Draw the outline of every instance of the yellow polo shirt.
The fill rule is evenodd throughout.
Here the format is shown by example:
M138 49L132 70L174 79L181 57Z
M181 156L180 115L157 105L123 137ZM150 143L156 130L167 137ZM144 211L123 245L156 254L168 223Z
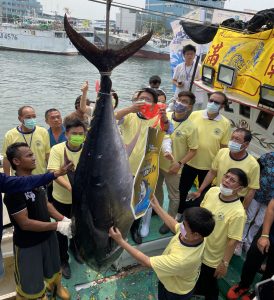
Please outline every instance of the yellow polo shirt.
M154 271L161 282L168 291L176 294L183 295L189 293L194 287L196 283L199 276L202 257L205 245L205 242L203 242L197 246L188 246L183 244L179 239L180 230L180 226L178 223L176 226L176 235L172 238L162 255L153 257L150 258L150 262Z
M240 160L234 160L230 155L230 151L227 147L222 149L220 149L212 163L212 169L217 171L216 184L218 187L220 184L223 176L227 171L228 169L233 168L238 168L242 170L246 173L248 180L248 187L240 191L239 194L241 196L245 196L249 189L260 189L260 182L259 184L260 177L260 168L258 163L256 159L249 153L244 159Z
M212 268L216 268L219 264L223 258L227 243L228 238L236 240L241 241L246 220L246 214L242 204L239 198L233 202L226 202L222 201L219 197L220 191L220 187L212 187L206 194L200 206L207 209L214 215L215 221L215 226L213 231L206 239L206 243L203 258L203 263L208 266Z
M82 147L80 150L76 151L69 150L67 146L66 147L66 142L64 142L56 145L51 148L48 165L48 170L59 170L60 168L64 163L64 152L66 149L66 153L69 160L72 161L76 169L82 150ZM72 202L72 197L71 192L70 192L55 181L53 181L53 192L52 194L54 199L64 204L71 204ZM69 181L68 176L66 175L62 177L64 177L66 181Z
M167 116L169 120L173 125L174 131L170 136L172 143L172 153L174 157L175 161L178 161L185 157L185 156L189 151L191 149L198 149L198 133L197 129L193 123L188 119L182 122L177 122L172 119L172 112L167 112ZM164 157L163 153L161 150L160 159L160 169L164 170L164 171L168 172L172 162ZM181 170L177 174L181 174Z
M47 166L46 157L50 152L50 141L48 131L44 128L36 126L33 132L27 133L21 133L18 127L14 128L10 130L5 134L2 151L5 158L6 156L6 151L8 146L14 143L19 142L27 143L34 154L36 159L36 168L32 172L32 174L44 174L47 170Z
M212 162L214 158L220 149L220 145L227 145L230 138L231 132L231 128L229 120L222 115L218 115L214 120L210 120L206 117L207 115L205 110L201 110L192 112L189 118L198 130L199 146L196 155L187 164L197 169L204 170L210 170Z
M130 113L124 117L123 123L120 126L121 133L123 140L125 144L130 144L136 135L141 125L141 131L135 146L129 158L129 162L131 171L135 177L137 171L145 152L147 133L148 127L152 127L157 124L157 128L159 122L157 122L158 116L155 117L149 120L142 119L138 117L136 113Z

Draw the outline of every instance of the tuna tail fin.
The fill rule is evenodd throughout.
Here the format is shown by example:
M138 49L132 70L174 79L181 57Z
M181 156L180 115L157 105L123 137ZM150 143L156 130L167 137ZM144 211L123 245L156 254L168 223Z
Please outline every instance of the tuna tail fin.
M64 20L64 27L67 34L73 44L80 53L89 61L101 72L110 72L117 66L123 62L131 56L146 44L150 39L153 33L152 31L121 49L117 50L109 49L100 49L84 38L82 35L75 31L69 23L66 14Z

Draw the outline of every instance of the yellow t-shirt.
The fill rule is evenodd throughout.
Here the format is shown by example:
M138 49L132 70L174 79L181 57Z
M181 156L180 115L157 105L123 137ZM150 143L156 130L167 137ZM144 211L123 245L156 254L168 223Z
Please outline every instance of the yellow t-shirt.
M241 241L246 220L246 214L240 199L233 202L225 202L219 199L220 187L212 187L206 194L200 206L207 209L214 215L215 221L215 226L213 231L206 239L206 243L203 258L203 263L209 267L216 268L219 264L223 258L228 238L236 240Z
M200 245L192 247L182 244L179 239L180 229L179 224L177 224L176 229L176 235L172 238L162 255L153 257L150 258L151 265L157 276L161 282L168 291L176 294L183 295L189 293L194 287L197 281L200 271L202 256L204 250L205 242L202 242Z
M246 173L248 180L248 187L240 191L239 194L240 196L244 196L248 193L248 188L252 189L260 189L260 182L259 184L260 177L260 168L258 163L256 159L252 155L248 154L244 159L240 160L235 160L230 157L230 151L227 147L222 149L220 149L212 163L212 169L217 171L216 184L218 187L220 184L223 176L227 171L228 169L233 168L238 168L242 170Z
M187 154L190 149L198 149L198 133L197 129L192 122L188 119L182 122L177 122L172 119L172 112L168 112L167 116L169 120L174 126L174 131L171 135L167 136L170 137L172 142L172 153L174 157L175 161L179 161ZM160 169L164 170L164 171L168 172L170 167L172 163L163 156L163 152L161 150L160 157ZM181 168L178 173L179 175L181 172Z
M69 160L72 161L76 169L82 150L82 147L81 149L77 151L73 151L69 150L66 146L66 142L63 142L52 147L50 153L48 165L48 170L58 170L64 163L64 151L66 148L66 153ZM58 201L64 204L71 204L72 202L72 197L71 192L70 192L66 189L57 183L58 182L53 181L53 198ZM68 176L66 175L62 176L68 181L69 181Z
M204 170L210 170L211 166L213 160L220 148L220 145L227 145L230 138L231 133L231 129L229 120L223 116L219 115L217 120L210 120L205 117L207 111L201 110L192 112L189 118L196 127L197 127L198 131L199 144L196 155L187 164L197 169Z
M122 137L125 144L129 144L132 141L139 129L139 126L141 126L140 134L135 146L129 158L129 162L131 171L135 176L137 171L145 152L147 133L148 127L153 127L159 117L157 116L149 120L142 119L138 117L136 113L130 113L124 117L124 120L120 127Z
M32 174L42 174L46 172L47 164L46 160L46 156L50 151L50 141L48 131L44 128L36 126L34 131L31 133L24 133L24 134L20 132L18 127L11 129L5 134L2 152L5 158L6 156L6 151L8 146L16 142L20 142L27 143L34 154L36 159L36 168L32 172Z

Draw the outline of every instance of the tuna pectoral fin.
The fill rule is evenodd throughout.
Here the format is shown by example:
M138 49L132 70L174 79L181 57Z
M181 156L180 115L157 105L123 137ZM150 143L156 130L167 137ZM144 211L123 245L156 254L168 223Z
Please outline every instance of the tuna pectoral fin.
M101 72L109 72L113 70L117 66L123 62L131 56L146 44L150 39L152 35L152 31L146 35L131 43L123 48L118 50L108 49L103 50L99 49L80 34L75 31L69 23L66 14L64 20L64 24L65 30L68 36L73 44L84 57L89 61Z
M126 145L126 149L128 156L128 158L131 154L137 142L141 132L141 122L139 126L139 127L134 137L130 143Z

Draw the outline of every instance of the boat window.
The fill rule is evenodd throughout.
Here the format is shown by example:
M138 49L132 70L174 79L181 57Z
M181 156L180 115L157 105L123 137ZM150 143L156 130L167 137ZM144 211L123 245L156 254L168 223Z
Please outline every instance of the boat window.
M259 114L257 119L256 122L258 124L265 129L269 129L268 128L273 118L273 116L271 114L261 111Z
M83 36L86 37L93 37L93 33L91 32L84 32L80 34Z
M245 117L248 118L250 118L250 107L245 105L241 105L240 103L240 108L239 106L240 110L239 113Z
M58 38L62 38L63 37L63 33L61 32L55 32L55 37Z

